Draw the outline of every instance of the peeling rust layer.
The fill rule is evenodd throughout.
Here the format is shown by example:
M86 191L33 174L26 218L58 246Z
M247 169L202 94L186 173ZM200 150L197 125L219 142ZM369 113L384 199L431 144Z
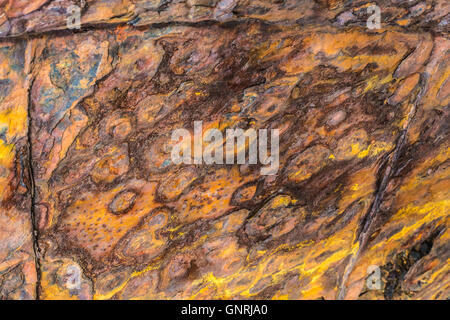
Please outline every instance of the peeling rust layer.
M120 25L130 25L138 27L155 26L167 24L189 24L219 22L259 21L277 25L331 25L339 27L365 27L368 16L367 7L374 4L383 9L383 17L382 21L385 26L407 28L411 30L427 30L431 29L435 32L444 32L448 29L450 5L446 0L428 1L382 0L374 2L366 1L316 0L312 1L284 0L95 0L41 0L29 1L3 0L0 4L0 38L12 38L33 35L39 35L68 29L68 21L74 15L70 8L75 5L81 10L81 29L114 27Z
M0 298L5 299L33 299L37 298L36 287L38 281L34 248L33 224L31 191L33 187L33 180L30 174L30 144L27 136L28 130L28 88L30 84L29 71L30 53L28 44L24 41L20 41L13 43L3 43L0 47L0 120L1 126L0 155L0 273Z
M378 1L382 14L382 29L370 31L366 26L368 1L243 1L221 0L151 1L22 1L0 1L0 197L0 298L16 299L448 299L450 290L449 265L449 160L450 46L447 1ZM260 165L174 165L170 160L172 131L181 127L193 132L194 121L203 121L203 129L280 129L280 169L275 176L261 176ZM82 7L81 30L67 30L65 8L74 3ZM369 266L381 267L381 289L367 287Z

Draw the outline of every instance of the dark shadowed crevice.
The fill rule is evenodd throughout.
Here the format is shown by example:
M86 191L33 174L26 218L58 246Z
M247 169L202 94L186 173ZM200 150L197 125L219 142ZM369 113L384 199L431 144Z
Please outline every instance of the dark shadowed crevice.
M444 228L439 228L432 233L428 238L409 249L397 254L393 261L382 267L382 271L387 274L383 293L385 300L390 300L405 293L408 294L408 292L403 292L401 285L407 273L417 262L430 253L435 240L443 229Z
M30 184L30 191L31 201L30 212L32 228L33 249L34 253L35 260L36 276L36 300L39 300L41 289L41 277L40 254L41 250L40 249L38 239L39 241L39 232L35 209L35 203L36 191L34 175L32 149L33 151L32 128L32 123L31 90L33 84L33 80L31 80L28 89L28 103L27 118L28 116L27 139L28 155L27 159L28 161L28 172Z

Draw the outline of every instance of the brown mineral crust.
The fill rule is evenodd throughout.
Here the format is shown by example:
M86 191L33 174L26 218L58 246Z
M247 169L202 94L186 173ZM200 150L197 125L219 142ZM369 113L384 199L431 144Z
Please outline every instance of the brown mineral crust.
M370 298L403 299L444 299L449 289L448 267L438 262L448 260L448 201L449 197L448 174L448 145L449 96L440 101L436 101L436 92L442 89L443 77L442 73L431 74L430 69L439 66L448 70L448 39L438 38L434 39L433 50L426 66L421 68L426 72L419 87L414 80L410 85L421 98L415 116L408 129L408 139L399 158L396 170L387 187L385 200L380 206L379 218L374 222L377 226L364 255L360 262L362 265L370 263L384 265L383 287ZM353 271L354 292L350 292L352 299L360 292L363 282L356 279L364 276L363 265ZM399 221L406 217L415 217L406 224ZM435 281L440 282L432 290L430 284ZM363 290L366 295L374 293ZM394 244L402 242L399 247Z
M34 35L73 28L66 21L73 19L73 12L68 9L73 6L80 8L81 28L113 28L118 25L130 24L136 26L161 25L174 23L183 24L230 22L257 20L272 24L309 26L309 25L365 26L369 15L366 8L375 4L383 8L382 23L386 26L421 28L432 28L436 31L443 32L448 28L450 4L445 0L415 2L411 1L381 0L375 2L361 1L318 0L310 1L286 0L181 0L68 0L38 0L34 1L14 0L5 0L0 2L0 37L19 37L29 34Z
M35 299L38 280L36 272L35 253L33 243L34 239L32 225L32 180L29 161L28 122L27 114L28 102L28 89L30 80L27 74L29 72L31 48L25 41L0 43L0 123L1 127L0 154L0 299Z
M93 283L120 267L122 280L98 292L92 292L93 297L118 297L136 275L160 269L157 284L151 282L146 298L158 297L177 298L197 297L200 292L206 297L275 297L284 295L284 272L296 274L303 284L301 297L335 298L348 255L354 251L355 231L365 212L369 209L384 160L394 148L409 107L384 104L398 87L396 77L421 70L407 70L407 59L426 37L393 31L386 34L367 34L363 31L342 32L331 28L306 33L294 28L267 27L258 23L247 23L245 35L236 27L211 26L207 28L183 27L167 28L159 37L127 27L108 34L88 33L46 40L47 53L41 57L41 68L30 92L61 90L74 96L56 100L50 115L35 129L37 141L45 141L46 132L51 132L55 142L48 152L34 155L46 170L35 178L43 201L49 209L49 223L41 234L42 247L48 247L42 268L55 269L54 257L63 255L73 260ZM281 127L280 173L273 182L253 168L244 172L237 166L180 168L170 163L170 131L180 127L191 129L193 120L203 120L203 128L256 127ZM238 196L254 202L233 233L220 232L209 236L213 222L239 211L242 202L231 200L236 191L253 181L263 186ZM330 126L327 117L333 112L343 111L347 115L340 123ZM95 70L83 68L82 59L94 59ZM67 136L64 129L53 130L55 124L78 131ZM62 49L69 46L82 50L75 56ZM34 110L41 108L38 96L33 96ZM65 116L73 110L79 110L80 117ZM78 72L61 73L66 65ZM55 61L65 61L60 72ZM62 296L74 293L64 293L67 288L59 287ZM344 52L337 61L336 52ZM45 76L54 80L44 83ZM146 117L138 117L147 109ZM329 273L330 268L341 272Z
M69 1L28 4L12 1L0 3L8 19L0 28L0 36L15 39L3 44L0 84L0 120L9 124L0 151L6 187L2 201L13 235L3 234L0 261L0 296L10 298L34 298L36 284L40 299L283 299L448 299L450 287L448 273L449 151L448 134L449 78L448 2L380 1L384 27L378 31L365 28L367 2L321 1L235 1L231 0L145 1L86 1L82 11L81 31L49 32L67 28L65 13L53 15L55 6L68 7ZM260 165L175 165L171 160L171 131L184 127L193 134L193 121L202 121L204 132L210 128L280 129L280 166L276 176L261 176ZM377 264L382 270L382 288L374 291L366 287L367 269ZM33 225L38 234L38 257L33 252ZM21 251L9 251L20 236L24 239ZM33 177L22 167L22 162L32 167ZM27 33L36 38L25 41L19 38ZM12 123L11 109L20 116ZM39 277L34 279L36 257ZM19 183L22 177L32 182Z

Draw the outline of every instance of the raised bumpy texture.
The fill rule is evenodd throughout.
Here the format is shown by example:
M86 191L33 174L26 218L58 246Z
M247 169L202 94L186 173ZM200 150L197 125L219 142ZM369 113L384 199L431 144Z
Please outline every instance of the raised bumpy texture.
M445 0L314 1L292 0L0 0L0 299L448 299L450 295L449 265L450 157L449 123L450 75L449 1ZM280 129L280 165L277 175L260 175L260 165L175 165L171 160L171 133L179 127L193 131L193 121L203 121L203 128ZM368 7L377 4L381 10L381 29L367 29ZM67 29L71 4L81 8L81 28ZM374 288L368 281L373 266L378 266L381 284Z

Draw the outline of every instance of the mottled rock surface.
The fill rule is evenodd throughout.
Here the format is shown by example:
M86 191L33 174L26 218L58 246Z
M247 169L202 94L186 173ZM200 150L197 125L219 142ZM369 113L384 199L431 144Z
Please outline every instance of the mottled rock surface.
M450 144L449 135L450 71L449 2L445 0L425 1L357 1L115 0L0 0L0 298L9 299L448 299L450 295L450 236L448 232L450 204ZM276 175L261 175L261 164L176 165L171 161L172 131L184 127L193 133L194 121L202 121L204 129L280 129L280 166ZM381 10L381 29L367 29L367 7L377 4ZM80 29L68 29L69 6L80 6ZM382 285L375 289L368 282L372 266L378 266Z

